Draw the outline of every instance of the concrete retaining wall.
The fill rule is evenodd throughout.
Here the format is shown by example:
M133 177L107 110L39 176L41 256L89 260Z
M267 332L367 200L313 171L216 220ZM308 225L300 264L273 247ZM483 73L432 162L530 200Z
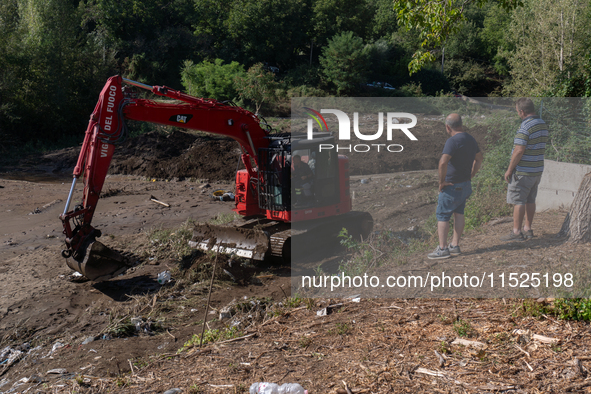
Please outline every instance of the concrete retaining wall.
M549 160L545 160L544 165L544 170L539 187L536 202L536 211L540 212L549 209L569 208L578 190L580 184L584 176L591 171L591 165L564 163Z

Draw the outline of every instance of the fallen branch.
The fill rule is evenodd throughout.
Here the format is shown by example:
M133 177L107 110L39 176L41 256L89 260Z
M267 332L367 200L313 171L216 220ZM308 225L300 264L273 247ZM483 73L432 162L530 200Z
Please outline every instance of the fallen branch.
M529 353L521 348L521 347L516 344L514 346L520 351L524 353L528 358L531 358Z
M536 334L531 334L531 339L536 340L543 343L552 344L556 344L560 342L560 340L555 338L552 338ZM516 329L511 333L514 335L529 335L530 333L526 330Z
M445 360L443 356L436 350L434 350L434 352L437 357L439 362L439 366L442 367L445 365Z
M347 394L353 394L352 392L345 381L343 380L342 382L346 391L347 391Z
M233 342L240 340L242 340L253 336L257 334L255 333L251 333L253 334L250 334L240 337L227 340L220 342L215 343L217 344L223 344Z
M150 197L150 201L151 201L164 206L166 207L170 207L170 205L164 202L158 200L153 196Z
M429 370L424 368L419 367L421 368L417 368L414 372L438 377L446 378L449 376L445 373L436 371Z
M471 341L459 338L457 338L450 344L455 345L462 345L468 347L472 347L478 349L484 349L488 346L487 345L481 342L475 341Z

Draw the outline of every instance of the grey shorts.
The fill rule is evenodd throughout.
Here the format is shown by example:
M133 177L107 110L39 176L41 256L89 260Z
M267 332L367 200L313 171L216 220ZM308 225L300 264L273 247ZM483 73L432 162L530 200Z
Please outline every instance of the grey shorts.
M541 179L541 175L537 176L533 176L517 175L513 174L507 190L507 203L515 205L521 205L535 203L539 184Z

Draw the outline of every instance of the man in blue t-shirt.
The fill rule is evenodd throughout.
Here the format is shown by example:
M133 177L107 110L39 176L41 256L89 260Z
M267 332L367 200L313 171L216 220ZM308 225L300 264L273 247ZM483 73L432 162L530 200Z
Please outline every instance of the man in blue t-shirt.
M441 259L460 254L459 242L465 225L464 212L466 201L472 193L471 180L479 170L483 160L483 156L474 138L463 130L461 115L452 112L446 119L446 131L450 138L446 141L439 164L439 194L436 215L438 223L437 228L439 240L439 244L435 251L428 255L428 259ZM449 230L449 221L453 213L454 219L454 229L451 243L447 245L447 237Z

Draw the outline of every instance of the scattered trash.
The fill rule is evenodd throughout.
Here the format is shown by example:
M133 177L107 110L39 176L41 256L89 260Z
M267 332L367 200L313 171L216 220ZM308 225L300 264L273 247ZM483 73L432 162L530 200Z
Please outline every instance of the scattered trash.
M82 343L82 345L85 345L90 343L94 341L95 339L95 337L91 337L93 336L86 338Z
M370 180L366 178L362 179L360 181L361 184L368 184Z
M52 369L46 372L46 374L58 374L62 375L67 373L67 370L64 368L55 368L57 369Z
M65 345L58 341L53 345L51 350L44 356L41 358L51 357L53 353L60 349L61 347L62 349Z
M221 320L228 319L232 317L232 309L229 307L225 307L221 309L219 315L219 320Z
M171 281L171 275L170 271L166 270L158 274L157 278L157 282L161 285L163 285Z
M223 269L223 272L231 278L233 282L237 282L237 280L235 276L231 273L225 269Z
M7 348L3 349L0 358L0 364L3 368L1 372L9 368L14 364L24 357L25 352L7 347Z
M74 272L69 275L68 274L67 280L71 282L80 283L87 281L89 280L80 273L76 271L74 271Z
M340 303L336 304L330 305L322 309L317 311L317 316L325 316L331 313L332 313L332 311L343 306L343 303Z
M141 317L132 317L130 320L131 324L133 324L137 333L140 334L154 335L154 329L156 329L157 321L156 323L149 318L145 319Z
M182 392L182 390L178 388L174 388L170 389L164 392L163 394L177 394Z
M226 191L222 189L218 189L220 190L215 190L211 195L212 199L218 201L234 201L235 197L234 193L230 191Z
M287 383L280 386L274 383L262 382L258 382L252 384L249 390L249 394L306 394L309 392L300 385L296 383Z
M135 318L131 318L130 321L135 327L136 331L139 332L143 329L142 328L143 319L139 317L133 317Z
M60 342L56 342L52 347L51 353L52 353L61 348L65 346Z

